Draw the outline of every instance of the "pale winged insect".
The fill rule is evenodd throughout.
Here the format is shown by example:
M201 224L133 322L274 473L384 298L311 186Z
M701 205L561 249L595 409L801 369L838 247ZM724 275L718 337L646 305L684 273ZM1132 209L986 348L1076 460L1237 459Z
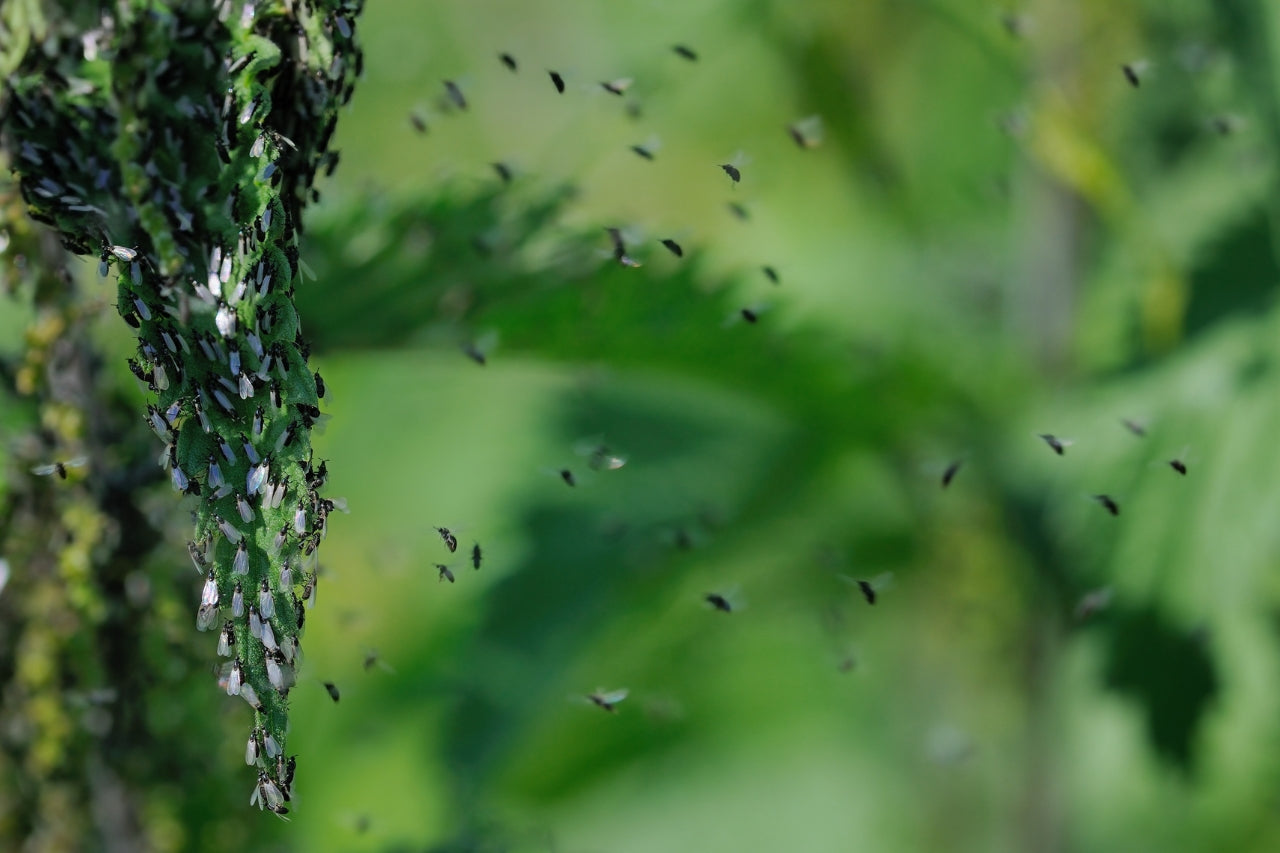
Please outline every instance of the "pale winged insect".
M444 86L450 102L459 109L464 110L468 109L468 104L464 94L458 84L452 80L444 80Z
M743 152L739 151L727 162L718 165L730 178L733 184L736 185L741 182L741 168L749 163L750 159Z
M598 689L594 692L587 694L586 698L594 705L610 713L615 712L617 705L627 698L629 692L626 687L614 690Z
M1096 494L1091 497L1102 506L1111 516L1118 516L1120 513L1120 508L1118 502L1112 497L1106 494Z
M1128 418L1122 418L1121 422L1126 429L1132 434L1137 437L1145 437L1147 433L1146 425L1140 421Z
M56 473L61 480L67 480L67 469L82 467L87 464L88 460L86 456L79 456L72 459L63 461L57 461L47 464L36 466L31 469L32 473L38 476L48 476Z
M649 161L654 161L661 146L660 138L656 134L650 136L645 142L638 144L631 145L630 150L642 158Z
M618 470L627 464L627 457L618 453L607 444L599 437L580 440L575 446L575 451L578 455L586 457L588 466L592 471Z
M610 81L602 81L600 84L605 91L618 96L624 95L634 82L632 78L620 78Z
M856 587L869 606L876 604L881 593L892 585L893 572L884 572L871 579L855 578L842 574L838 575L842 580Z
M1065 448L1074 444L1073 440L1060 438L1052 434L1037 434L1057 455L1063 456L1065 452Z
M489 356L497 346L499 340L499 336L496 330L490 330L474 339L463 344L462 351L477 364L484 366L487 362Z
M608 227L604 230L609 234L613 249L612 254L615 260L622 266L633 268L641 267L641 263L627 254L626 239L622 229L617 227Z
M822 119L819 115L811 115L788 125L787 130L793 141L802 149L811 149L822 145L824 131Z
M735 587L722 591L714 591L706 593L703 597L703 601L714 610L727 614L737 612L745 609L746 604L739 588Z

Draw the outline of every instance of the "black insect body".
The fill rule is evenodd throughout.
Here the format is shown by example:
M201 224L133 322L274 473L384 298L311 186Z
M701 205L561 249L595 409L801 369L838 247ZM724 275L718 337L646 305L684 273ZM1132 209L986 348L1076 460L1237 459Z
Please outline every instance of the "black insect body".
M735 184L739 183L741 179L741 172L735 165L726 163L719 166L731 179Z
M1113 516L1118 516L1120 513L1120 508L1117 502L1111 497L1105 494L1099 494L1092 497L1101 505Z
M683 257L684 252L681 246L674 240L668 238L661 241L662 245L668 249L673 254L677 257Z
M448 528L438 527L436 529L448 549L451 553L456 552L458 545L456 537Z
M568 486L572 487L576 485L576 480L571 470L565 467L564 469L560 469L558 473L560 477Z
M463 93L457 83L451 80L445 80L444 85L450 101L459 109L464 110L468 109L468 103Z
M762 267L763 274L775 285L780 284L780 278L778 273L775 268L769 265L766 265Z
M1061 439L1051 434L1039 434L1039 436L1058 456L1063 456L1065 452L1065 448L1072 443L1066 440Z
M478 543L475 543L472 548L471 557L473 568L478 571L481 566L482 553L481 547Z
M561 75L555 71L548 71L550 78L558 93L563 94L565 90L565 83Z
M499 58L503 65L511 71L515 73L518 69L518 65L516 60L510 53L503 53L499 54Z
M1170 467L1182 476L1187 476L1187 465L1180 459L1169 460Z
M455 583L455 578L453 573L447 565L438 563L434 565L437 569L439 574L439 580L443 581L446 580L451 583Z
M877 598L877 593L873 585L868 580L858 580L857 583L858 588L869 605L875 605Z
M733 612L733 607L729 600L723 595L719 593L709 593L704 596L704 600L719 612L729 613Z
M949 464L942 475L941 484L944 489L948 487L955 477L962 466L963 463L960 459Z
M340 698L340 694L339 690L335 684L331 682L324 682L324 686L330 697L335 704L339 702Z
M758 319L758 314L752 308L742 308L740 312L741 316L747 322L753 324L757 323Z
M495 162L491 164L498 176L504 184L510 184L513 179L513 173L509 166L501 162Z
M699 59L697 53L692 49L684 45L675 45L672 49L678 56L691 62L695 62Z

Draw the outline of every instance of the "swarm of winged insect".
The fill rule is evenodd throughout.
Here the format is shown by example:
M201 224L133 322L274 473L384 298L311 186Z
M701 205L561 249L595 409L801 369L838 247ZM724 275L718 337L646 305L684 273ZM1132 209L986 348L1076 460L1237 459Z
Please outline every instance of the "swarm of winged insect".
M3 142L31 216L56 230L69 251L98 256L100 275L117 277L117 310L137 335L138 351L128 366L154 395L144 417L165 447L159 458L177 492L195 496L195 532L189 550L204 583L195 621L197 628L216 632L216 652L229 658L220 685L253 708L252 735L273 746L257 753L253 802L286 814L295 760L285 754L288 701L305 613L303 602L314 592L314 555L335 504L320 497L326 466L312 463L309 431L318 418L324 383L307 367L308 351L292 299L299 268L297 242L303 207L319 195L312 185L317 171L336 167L337 153L328 151L339 108L349 97L363 62L353 35L361 1L295 0L291 3L119 3L90 15L66 0L38 5L26 40L4 60L17 70L5 79L0 119Z

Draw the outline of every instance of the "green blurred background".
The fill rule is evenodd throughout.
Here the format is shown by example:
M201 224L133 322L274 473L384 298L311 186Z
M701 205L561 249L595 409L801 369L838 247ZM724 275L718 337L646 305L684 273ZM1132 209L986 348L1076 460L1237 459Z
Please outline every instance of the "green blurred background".
M367 70L336 136L344 160L309 223L303 257L317 277L299 288L304 327L333 398L317 450L353 511L331 523L288 746L300 755L293 822L236 810L190 848L391 851L1275 850L1280 844L1280 553L1276 151L1280 136L1280 6L1261 2L827 2L823 0L455 0L371 4L360 23ZM225 714L225 736L208 745L210 803L248 798L251 782L240 762L244 709L210 689L188 700ZM485 548L480 572L445 552L437 524ZM628 460L618 471L589 471L581 443L602 440ZM822 145L802 151L786 126L814 113L824 120ZM625 227L638 270L613 264L605 226ZM611 716L581 699L590 690L623 687L631 693ZM708 592L732 592L746 607L723 615L702 602ZM442 80L458 81L469 108L448 108ZM717 166L738 156L743 179L736 187ZM462 348L497 341L481 367ZM859 594L857 578L881 585L874 607ZM1059 458L1036 433L1073 439ZM652 163L628 147L661 140ZM634 77L623 98L598 83ZM104 327L123 364L128 338ZM949 489L938 480L955 460L964 462ZM685 247L678 260L656 242L667 236ZM455 585L437 581L439 563L453 563ZM747 305L760 310L759 323L733 322ZM1090 497L1114 495L1118 518ZM515 171L505 186L490 163Z

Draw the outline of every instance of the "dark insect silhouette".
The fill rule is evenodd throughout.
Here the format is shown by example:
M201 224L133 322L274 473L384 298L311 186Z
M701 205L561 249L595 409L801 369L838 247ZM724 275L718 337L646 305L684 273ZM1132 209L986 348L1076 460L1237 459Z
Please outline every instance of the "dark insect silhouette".
M1117 502L1111 497L1105 494L1099 494L1092 497L1107 510L1112 515L1117 517L1120 513L1120 508Z
M324 682L323 685L334 703L338 703L340 699L340 694L339 690L335 684L331 682Z
M513 179L513 174L509 166L501 162L494 162L491 165L504 184L510 184Z
M866 580L858 580L857 583L858 588L869 605L875 605L877 598L877 592L871 583Z
M564 468L558 472L560 477L568 486L572 487L576 485L576 480L571 470L566 468Z
M692 49L684 45L675 45L672 49L678 56L692 62L695 62L699 59L697 53Z
M724 595L717 593L709 593L704 596L704 600L716 610L726 613L731 613L733 608L730 602Z
M778 273L775 268L769 265L766 265L762 267L763 274L770 280L770 282L776 285L780 283L780 278Z
M726 163L719 166L731 179L735 184L739 183L741 179L741 172L735 165Z
M67 480L67 468L84 466L87 462L87 458L82 456L74 459L63 461L56 461L49 464L37 466L31 469L32 473L38 476L48 476L56 473L61 480Z
M823 129L821 118L815 115L795 122L787 126L788 133L797 146L803 149L811 149L819 147L822 142Z
M626 252L626 246L620 229L615 227L610 227L605 229L610 236L613 247L613 254L615 259L622 265L627 267L636 268L642 266L639 262L629 256Z
M1180 459L1169 460L1170 467L1182 476L1187 476L1187 468L1185 463Z
M661 241L662 245L668 249L673 254L677 257L683 257L683 249L675 240L667 238Z
M511 71L515 73L518 69L517 61L510 53L500 53L499 58L503 65Z
M461 110L465 110L469 107L467 101L459 86L453 80L445 80L444 85L450 101Z
M1147 433L1144 425L1132 419L1125 418L1120 420L1127 430L1137 437L1145 437Z
M618 96L622 96L627 90L633 82L631 78L620 78L616 80L601 82L601 86L605 91Z
M1071 445L1072 441L1061 439L1051 434L1039 434L1039 437L1058 455L1063 457L1066 447Z
M450 568L446 565L437 563L435 566L439 573L439 581L447 580L451 583L455 583L455 578Z
M426 134L428 131L428 127L424 118L416 112L411 112L409 115L409 120L414 129L420 134Z
M749 212L745 206L736 202L730 202L727 206L732 214L741 221L748 221L750 217Z
M1141 77L1145 73L1147 66L1146 61L1135 61L1137 62L1127 63L1121 66L1123 74L1131 86L1135 88L1139 87L1141 83Z
M747 308L742 308L740 312L743 319L747 322L753 324L757 323L758 319L758 314L753 309Z
M630 149L639 156L648 161L654 161L656 157L655 153L648 146L641 144L631 145Z
M456 552L458 544L456 537L448 528L438 527L436 529L450 552Z
M564 94L565 89L565 83L561 75L555 71L548 71L550 78L558 93Z
M949 486L962 466L963 462L959 459L949 464L942 475L941 484L944 489Z
M479 570L481 566L481 562L482 554L481 547L477 542L472 547L471 558L474 570Z
M598 690L588 695L587 699L597 706L606 711L612 713L616 711L616 705L622 701L627 697L629 691L625 688L611 691Z

